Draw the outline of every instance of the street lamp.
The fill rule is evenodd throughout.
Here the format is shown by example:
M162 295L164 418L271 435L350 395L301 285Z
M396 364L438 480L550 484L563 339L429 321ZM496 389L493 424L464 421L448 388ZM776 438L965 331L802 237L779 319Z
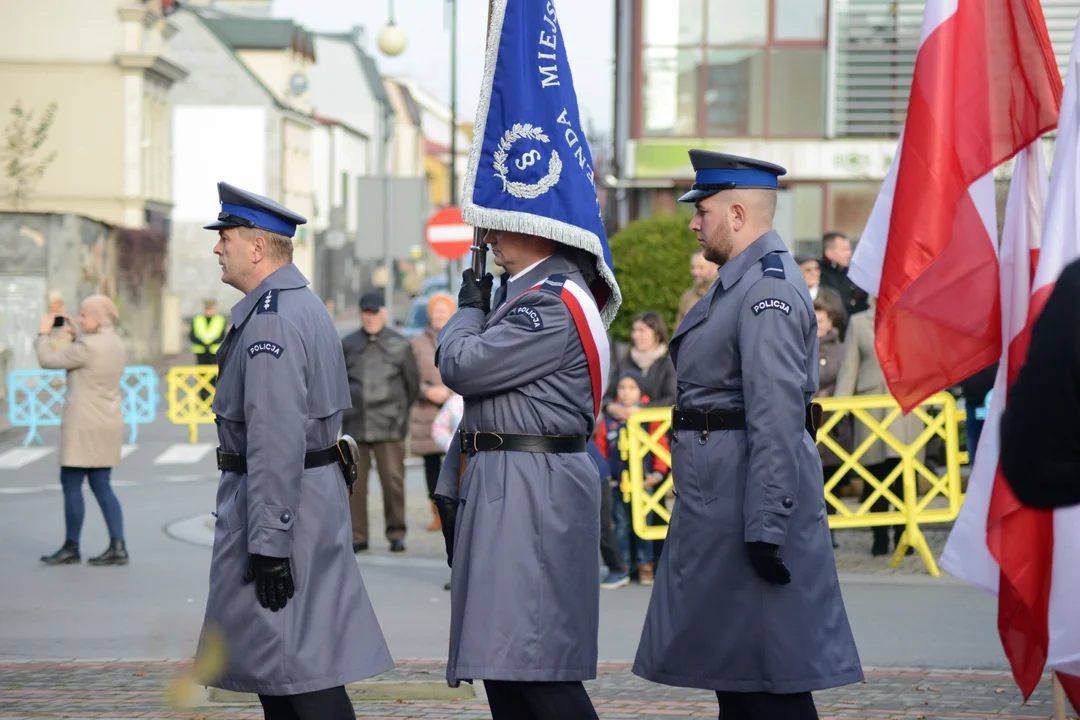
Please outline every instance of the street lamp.
M405 50L406 44L406 39L404 31L396 25L394 19L393 0L389 0L389 21L387 25L380 33L378 39L378 47L383 54L392 57L399 55Z

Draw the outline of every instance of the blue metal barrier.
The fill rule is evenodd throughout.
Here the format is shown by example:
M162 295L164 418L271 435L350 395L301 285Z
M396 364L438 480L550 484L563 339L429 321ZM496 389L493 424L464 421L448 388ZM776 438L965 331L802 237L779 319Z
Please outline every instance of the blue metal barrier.
M22 444L26 447L36 440L40 444L45 444L36 430L41 427L59 426L66 392L65 370L28 369L12 370L8 377L9 413L9 423L14 427L28 427L28 432Z
M11 426L28 428L22 445L27 446L34 442L45 444L38 432L38 428L60 426L66 393L66 370L21 369L11 371L8 376L9 400L8 419ZM135 443L138 433L138 425L151 423L156 416L159 402L158 376L151 366L127 366L121 378L122 406L124 423L129 426L129 443Z
M124 421L130 428L128 444L133 444L137 441L138 425L151 423L156 416L158 404L158 377L152 366L127 366L121 380L123 395L122 402Z

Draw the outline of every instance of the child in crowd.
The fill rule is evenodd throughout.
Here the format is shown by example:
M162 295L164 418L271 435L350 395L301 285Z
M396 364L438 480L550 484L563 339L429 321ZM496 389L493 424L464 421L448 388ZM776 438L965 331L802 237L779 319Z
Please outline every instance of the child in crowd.
M599 420L602 426L597 434L597 444L603 456L607 459L611 473L611 488L613 504L612 514L615 536L621 552L624 566L630 567L630 576L636 575L639 583L645 585L653 585L656 559L652 541L643 540L633 532L630 504L624 500L620 487L623 474L627 469L618 446L620 432L626 424L605 415ZM643 377L639 371L631 369L623 372L618 381L616 403L628 407L648 403L650 398L642 393ZM663 480L668 471L668 466L658 457L649 452L644 459L644 488L650 495ZM659 444L667 450L668 442L666 435L660 438ZM650 513L645 520L651 526L656 519L654 513ZM651 433L657 428L654 423L650 428Z

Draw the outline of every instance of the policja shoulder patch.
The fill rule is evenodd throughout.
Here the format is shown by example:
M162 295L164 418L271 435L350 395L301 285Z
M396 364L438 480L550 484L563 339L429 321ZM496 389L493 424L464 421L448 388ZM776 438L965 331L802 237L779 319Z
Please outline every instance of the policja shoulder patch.
M284 348L278 344L268 341L257 341L248 347L247 352L250 359L262 353L269 353L275 358L279 358Z
M544 329L544 323L542 317L536 307L528 305L523 305L514 308L506 314L508 318L515 319L520 318L524 320L527 328L531 331L538 331Z
M766 310L772 309L780 311L787 315L791 313L791 306L786 302L778 298L767 298L755 303L752 307L752 311L755 316Z

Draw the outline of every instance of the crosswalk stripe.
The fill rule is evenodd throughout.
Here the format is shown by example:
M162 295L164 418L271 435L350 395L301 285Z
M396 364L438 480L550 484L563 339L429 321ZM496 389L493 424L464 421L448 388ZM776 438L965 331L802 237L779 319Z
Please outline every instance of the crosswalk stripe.
M210 443L188 444L178 443L171 446L154 460L154 464L158 465L165 464L193 464L199 462L214 446Z
M36 461L50 454L55 449L50 447L17 447L0 454L0 469L17 469Z
M127 457L138 448L138 445L123 444L121 451L121 457L122 459Z

